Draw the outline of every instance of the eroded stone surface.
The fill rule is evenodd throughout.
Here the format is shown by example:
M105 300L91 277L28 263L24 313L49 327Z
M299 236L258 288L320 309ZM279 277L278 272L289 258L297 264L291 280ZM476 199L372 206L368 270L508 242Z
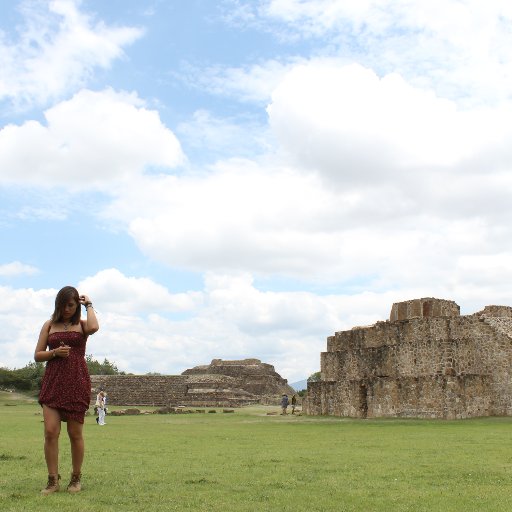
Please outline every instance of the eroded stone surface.
M308 383L308 394L302 408L306 413L358 417L387 417L462 418L495 415L512 415L512 308L505 306L487 306L482 312L460 317L459 306L452 301L425 298L393 304L389 321L337 333L327 339L327 351L321 354L321 382Z
M109 405L136 405L169 406L185 405L189 407L238 407L258 403L278 403L281 393L294 394L293 390L281 376L277 373L272 365L264 363L257 359L250 359L227 361L215 358L210 365L197 366L187 370L180 375L166 376L145 375L141 376L129 375L101 376L91 376L92 389L91 394L93 404L95 400L97 391L102 386L107 392Z

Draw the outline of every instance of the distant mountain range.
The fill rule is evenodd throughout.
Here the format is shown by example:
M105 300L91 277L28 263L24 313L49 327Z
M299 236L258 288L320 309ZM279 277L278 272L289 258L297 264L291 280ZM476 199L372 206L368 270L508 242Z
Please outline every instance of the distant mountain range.
M305 379L293 383L289 383L289 384L294 390L299 391L306 389L307 389L307 379Z

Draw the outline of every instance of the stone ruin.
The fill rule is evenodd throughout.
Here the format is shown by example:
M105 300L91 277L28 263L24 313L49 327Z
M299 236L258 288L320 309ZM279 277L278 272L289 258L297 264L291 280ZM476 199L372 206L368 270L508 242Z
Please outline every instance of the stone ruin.
M158 406L217 407L228 408L261 403L278 404L282 393L292 394L295 392L277 372L272 365L264 363L257 359L229 360L214 359L209 365L198 366L184 371L181 375L91 375L91 403L95 403L97 390L101 387L107 391L109 404L128 406Z
M393 417L441 418L452 419L485 416L512 416L512 308L505 306L486 306L483 311L460 317L460 309L456 302L431 298L423 298L393 304L389 321L380 321L373 325L336 333L327 339L327 351L321 354L321 381L308 384L307 396L303 403L304 413L312 415L330 415L360 418Z

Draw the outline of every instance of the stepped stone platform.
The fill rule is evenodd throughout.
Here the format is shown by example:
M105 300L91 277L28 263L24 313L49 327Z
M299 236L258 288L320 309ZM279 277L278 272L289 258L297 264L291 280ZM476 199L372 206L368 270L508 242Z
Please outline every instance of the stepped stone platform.
M327 350L321 354L321 381L308 384L307 396L303 403L304 413L312 415L330 415L363 418L388 417L409 417L454 419L484 416L512 416L512 308L507 306L486 306L482 311L462 317L456 302L432 298L423 298L393 304L389 321L380 321L373 325L339 332L327 339Z
M107 391L109 404L128 406L158 406L221 407L231 408L260 403L277 405L283 392L290 395L295 392L277 372L272 365L264 363L257 359L231 360L214 359L209 365L198 366L184 371L181 375L109 375L91 375L91 399L94 404L97 391L100 387Z

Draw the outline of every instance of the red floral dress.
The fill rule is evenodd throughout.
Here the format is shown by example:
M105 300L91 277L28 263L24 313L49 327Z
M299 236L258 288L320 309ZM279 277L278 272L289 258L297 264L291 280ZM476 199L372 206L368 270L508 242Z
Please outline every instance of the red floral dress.
M68 358L55 357L47 362L39 397L39 403L58 410L62 421L73 420L84 424L84 415L89 407L91 392L91 383L85 359L85 352L87 337L82 332L68 331L64 332L55 332L48 335L48 344L50 351L62 345L67 345L71 347Z

